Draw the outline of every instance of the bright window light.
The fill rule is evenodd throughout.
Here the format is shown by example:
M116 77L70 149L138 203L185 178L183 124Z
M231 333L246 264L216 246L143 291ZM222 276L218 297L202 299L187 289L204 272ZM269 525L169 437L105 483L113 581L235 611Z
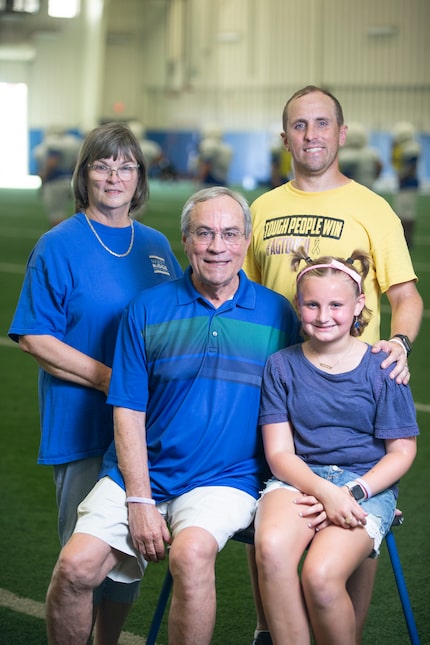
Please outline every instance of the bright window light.
M28 135L27 112L27 86L22 83L6 83L0 82L0 140L3 153L0 157L0 187L28 188L40 186L40 178L28 176Z
M48 15L52 17L67 18L74 18L79 15L80 7L80 0L49 0L48 5Z

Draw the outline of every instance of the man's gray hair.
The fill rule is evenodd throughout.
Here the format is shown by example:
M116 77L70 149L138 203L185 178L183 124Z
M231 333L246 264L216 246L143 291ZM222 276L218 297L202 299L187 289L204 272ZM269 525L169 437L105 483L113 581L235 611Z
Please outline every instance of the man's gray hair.
M244 218L244 230L245 238L249 237L252 227L251 216L248 202L244 196L224 186L216 186L207 188L200 190L191 196L184 205L181 216L181 233L186 236L189 231L191 218L193 210L197 204L203 202L222 196L229 196L239 204L242 210Z

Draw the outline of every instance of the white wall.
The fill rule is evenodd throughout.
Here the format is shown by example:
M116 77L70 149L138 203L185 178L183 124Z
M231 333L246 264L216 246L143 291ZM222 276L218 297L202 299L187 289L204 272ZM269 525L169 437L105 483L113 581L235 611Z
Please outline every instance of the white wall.
M188 46L182 61L185 70L183 87L171 90L162 69L157 83L142 83L149 124L161 128L166 121L172 126L194 125L204 119L217 119L228 129L259 129L279 118L283 105L293 91L309 83L327 86L341 98L348 120L364 120L369 128L387 129L398 119L413 120L420 129L430 129L430 48L427 30L430 23L430 1L423 0L362 0L358 3L351 0L233 0L188 0L189 18L184 29L184 38ZM149 52L147 60L154 60Z
M60 123L75 127L90 127L92 120L116 118L140 118L148 128L195 128L207 121L217 120L225 130L263 130L280 120L283 105L294 90L309 83L328 86L341 100L347 120L362 121L371 129L388 130L396 120L412 120L421 131L430 131L430 40L428 36L430 21L430 0L422 0L279 0L119 0L105 0L106 34L103 24L90 26L87 9L102 0L82 0L83 12L78 20L49 21L59 33L31 36L31 44L35 50L35 60L22 62L0 60L0 81L27 81L29 89L29 125L34 128ZM392 28L391 33L378 35L377 28Z
M28 113L30 128L44 128L53 124L61 126L81 128L85 130L97 124L101 108L101 88L104 83L103 65L105 54L105 41L103 13L103 0L82 0L83 9L79 17L72 20L48 18L47 13L47 1L43 0L41 16L0 17L0 81L27 83L29 100ZM18 58L23 47L35 54L26 61L10 60L4 51L16 49ZM101 46L103 51L102 61L100 55Z

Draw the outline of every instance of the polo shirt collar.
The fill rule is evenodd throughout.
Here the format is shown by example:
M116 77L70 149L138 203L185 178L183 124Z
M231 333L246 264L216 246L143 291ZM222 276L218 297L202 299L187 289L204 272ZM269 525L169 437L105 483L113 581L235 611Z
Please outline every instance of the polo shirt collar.
M256 303L256 291L254 283L249 280L243 270L239 270L239 287L231 300L236 306L250 310L255 309ZM182 279L176 280L178 297L178 304L185 305L200 299L204 299L196 289L191 279L192 269L189 265L185 270Z

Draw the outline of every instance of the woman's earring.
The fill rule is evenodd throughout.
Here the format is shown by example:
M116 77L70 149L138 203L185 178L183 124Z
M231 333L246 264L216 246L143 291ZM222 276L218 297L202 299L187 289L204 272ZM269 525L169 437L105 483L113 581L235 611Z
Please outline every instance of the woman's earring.
M355 330L359 330L360 328L360 323L358 317L359 316L354 316L354 328Z

